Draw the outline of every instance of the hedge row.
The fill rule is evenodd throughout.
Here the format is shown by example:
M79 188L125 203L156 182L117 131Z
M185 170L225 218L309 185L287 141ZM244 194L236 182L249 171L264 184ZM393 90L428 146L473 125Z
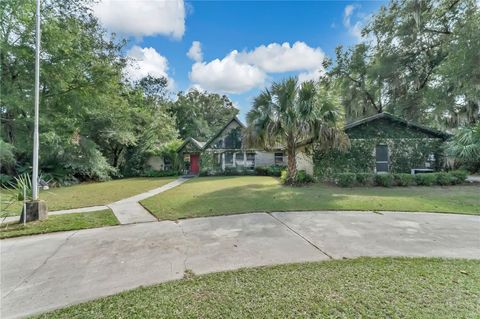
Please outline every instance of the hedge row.
M280 177L282 170L286 170L284 166L274 165L262 167L255 167L254 170L241 167L226 167L224 171L217 169L218 170L207 168L201 169L199 176L241 176L246 175L269 176L273 176Z
M444 186L461 184L465 182L468 175L467 171L459 170L456 171L432 173L425 173L413 175L404 173L394 174L348 173L336 174L334 181L339 187L366 186L381 186L386 187L399 186L403 187L416 185L419 186L428 186L437 185Z

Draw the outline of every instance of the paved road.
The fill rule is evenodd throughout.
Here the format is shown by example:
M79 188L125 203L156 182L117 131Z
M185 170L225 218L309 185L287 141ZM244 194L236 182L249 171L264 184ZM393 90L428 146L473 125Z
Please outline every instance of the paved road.
M187 268L198 274L247 267L285 263L328 260L334 258L365 256L426 256L480 258L480 217L448 214L343 212L284 212L280 213L259 213L183 220L178 222L168 221L136 224L1 240L1 318L24 316L116 293L128 289L181 278Z

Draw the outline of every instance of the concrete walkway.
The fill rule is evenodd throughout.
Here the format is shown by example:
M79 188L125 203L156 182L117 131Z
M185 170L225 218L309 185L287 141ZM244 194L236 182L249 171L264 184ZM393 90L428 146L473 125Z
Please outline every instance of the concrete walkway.
M116 293L143 285L148 285L181 278L187 268L198 274L248 267L296 262L317 261L365 256L426 256L480 259L480 216L425 213L320 212L281 212L277 213L257 213L182 220L134 224L1 240L1 318L21 317Z
M103 206L96 206L48 212L49 215L60 215L74 213L80 213L93 212L107 209L111 209L121 224L126 224L157 221L157 219L151 214L140 204L138 202L145 199L173 188L180 185L189 179L186 177L180 177L174 181L162 186L140 194ZM5 223L17 221L19 220L19 216L14 216L0 219L1 222Z
M157 221L158 219L155 217L138 202L171 189L180 185L189 179L188 178L180 177L174 181L167 184L161 187L153 189L144 193L139 194L107 205L113 212L121 224L127 224L147 222Z

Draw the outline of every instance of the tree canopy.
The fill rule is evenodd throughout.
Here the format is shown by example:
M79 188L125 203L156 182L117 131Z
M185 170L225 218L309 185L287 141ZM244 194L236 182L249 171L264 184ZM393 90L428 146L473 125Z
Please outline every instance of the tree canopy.
M93 15L91 9L92 1L86 0L74 1L55 0L42 3L42 18L40 96L40 169L43 175L63 183L92 179L106 179L110 177L142 174L146 168L145 163L150 155L171 154L173 150L164 145L179 145L176 138L190 136L207 139L229 119L239 112L226 96L206 92L192 91L180 94L173 100L166 78L148 76L135 82L125 77L124 68L129 61L122 52L126 41L106 32ZM35 3L31 1L4 0L0 8L2 24L0 31L1 98L0 105L1 127L0 131L2 164L1 169L2 179L31 170L33 123L33 108L35 45Z
M387 111L407 119L444 127L455 127L460 124L477 123L480 117L480 27L480 11L474 0L416 0L408 1L392 0L389 4L375 13L363 30L364 41L352 48L346 49L338 47L336 53L336 62L330 69L329 75L335 78L338 86L341 90L342 102L350 119Z
M169 104L168 109L169 113L175 117L181 138L185 139L191 137L201 141L206 141L216 133L230 120L239 113L238 109L234 107L233 103L227 96L214 93L203 92L194 89L187 92L179 92L177 96L177 100Z

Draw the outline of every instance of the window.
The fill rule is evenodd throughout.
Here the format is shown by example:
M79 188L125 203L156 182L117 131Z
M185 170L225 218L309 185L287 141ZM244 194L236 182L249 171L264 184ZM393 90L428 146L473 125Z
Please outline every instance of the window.
M233 153L231 152L227 152L223 154L225 154L225 164L228 165L232 165L233 163Z
M239 129L232 129L225 138L224 141L224 145L226 149L240 149L241 147L241 133Z
M255 153L247 153L246 156L246 167L249 168L253 169L255 166Z
M278 152L274 153L274 164L277 165L283 165L284 163L283 156L283 152Z
M376 172L388 172L388 146L386 145L377 145L376 148Z

